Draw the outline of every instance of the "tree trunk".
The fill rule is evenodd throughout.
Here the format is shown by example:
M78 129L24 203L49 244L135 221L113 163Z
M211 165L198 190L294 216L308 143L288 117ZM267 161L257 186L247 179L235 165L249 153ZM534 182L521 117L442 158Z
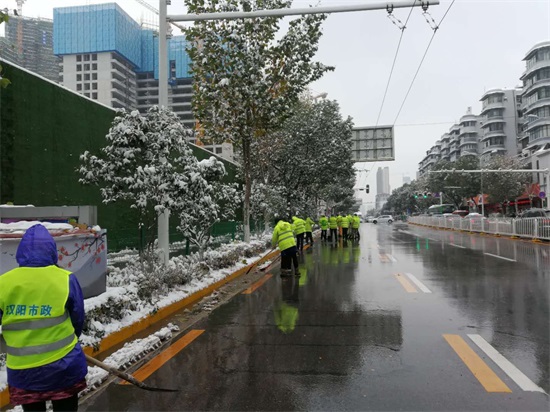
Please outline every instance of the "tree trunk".
M243 218L244 240L246 243L250 242L251 235L250 234L250 206L251 188L250 165L250 148L251 142L249 137L243 139L243 165L245 185L245 192L243 210Z

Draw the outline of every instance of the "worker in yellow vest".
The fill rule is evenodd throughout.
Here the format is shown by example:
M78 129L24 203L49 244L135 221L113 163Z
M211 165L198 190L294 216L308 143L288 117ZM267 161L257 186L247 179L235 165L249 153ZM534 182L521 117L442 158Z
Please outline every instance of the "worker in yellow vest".
M358 240L360 239L359 229L360 227L360 218L356 212L353 217L352 224L352 235L353 239Z
M337 241L337 232L338 226L337 217L333 215L331 215L329 219L330 239L332 241Z
M293 227L294 233L296 237L296 241L298 252L298 253L302 253L303 251L304 239L306 228L306 224L304 220L295 216L292 217L293 223Z
M349 221L347 217L348 216L344 216L341 220L342 234L343 240L347 240L348 237Z
M326 242L327 238L327 231L329 228L329 221L325 215L324 214L320 216L319 223L321 230L321 241L325 240Z
M23 410L46 410L46 401L52 401L54 411L76 411L78 407L78 393L86 388L85 377L87 373L86 361L78 339L82 331L85 316L83 295L77 279L72 273L56 266L58 259L57 247L53 238L43 225L37 224L28 229L23 236L15 255L19 266L0 276L0 318L7 357L6 364L8 371L8 385L11 404L23 405Z
M307 217L305 221L305 242L308 244L313 245L314 242L313 239L312 233L313 227L315 223L310 217Z
M282 220L279 220L274 229L272 237L272 247L278 246L281 252L281 271L280 276L283 277L291 276L292 272L292 264L294 264L294 271L295 275L299 276L298 266L299 266L297 255L296 241L294 236L293 227L290 223Z

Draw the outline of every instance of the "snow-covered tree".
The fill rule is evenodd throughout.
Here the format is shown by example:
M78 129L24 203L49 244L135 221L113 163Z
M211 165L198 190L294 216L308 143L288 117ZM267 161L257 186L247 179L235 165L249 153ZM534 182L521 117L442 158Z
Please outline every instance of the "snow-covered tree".
M509 172L489 173L483 173L483 191L488 194L493 202L502 203L509 201L513 201L526 190L526 186L531 180L531 174L526 171L526 173L513 173ZM495 156L489 160L483 169L494 170L520 170L525 169L525 164L524 160L507 156Z
M187 138L190 133L183 125L177 115L166 109L159 109L156 105L148 111L147 116L142 116L136 111L130 112L120 111L115 119L106 137L107 144L98 156L87 152L81 155L80 183L98 185L105 204L123 200L128 201L131 207L137 209L140 215L140 223L148 229L154 229L157 215L167 209L180 218L179 228L190 241L198 246L202 254L209 241L211 229L215 222L231 217L241 201L241 193L235 185L223 183L223 179L226 173L223 163L213 158L199 162L188 144ZM152 247L154 237L147 242Z
M318 47L324 15L308 15L292 20L286 33L278 40L280 18L274 17L266 18L206 21L197 22L185 32L187 38L196 40L189 43L188 53L191 59L191 69L194 81L193 111L206 137L218 142L230 141L240 150L245 187L243 215L246 242L250 239L250 202L252 182L251 173L251 146L256 139L269 139L272 131L278 129L307 85L321 77L330 68L312 61ZM184 0L189 13L232 11L245 11L288 8L293 2L286 0Z
M131 207L139 211L140 225L146 225L147 229L153 228L157 214L174 207L176 203L175 192L185 185L185 178L175 178L189 172L190 159L194 159L193 153L187 143L187 138L190 134L174 112L153 106L144 117L136 110L129 112L122 110L118 112L106 137L107 145L96 155L86 151L80 156L81 164L79 170L81 183L99 186L103 202L107 204L121 200L128 201ZM153 243L151 238L148 243Z
M194 170L188 177L185 188L175 194L179 202L175 208L180 220L178 228L199 250L199 255L201 259L211 239L211 232L213 225L221 220L225 220L234 217L235 210L242 204L242 192L236 184L223 183L223 179L226 173L223 163L214 157L198 162L195 158Z
M289 213L293 214L297 211L309 214L315 214L315 207L320 199L332 204L338 204L347 209L352 207L354 202L353 188L355 177L351 155L351 132L353 125L351 118L343 119L338 104L334 101L326 100L318 103L301 102L295 106L293 115L285 121L280 131L276 132L272 138L274 141L273 150L269 157L271 167L274 171L272 182L283 188L283 195L290 208Z
M461 206L465 198L469 198L473 200L481 192L480 173L461 173L455 172L453 173L435 173L429 174L428 181L429 190L433 193L443 192L446 202L451 201L457 208ZM434 166L433 170L476 170L480 168L480 163L478 158L473 154L468 156L463 156L453 162L445 161L440 161Z

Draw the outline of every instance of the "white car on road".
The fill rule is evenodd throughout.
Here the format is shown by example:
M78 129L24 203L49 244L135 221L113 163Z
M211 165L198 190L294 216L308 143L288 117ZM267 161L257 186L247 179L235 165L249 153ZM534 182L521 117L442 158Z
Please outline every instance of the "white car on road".
M386 223L391 224L394 220L392 216L390 215L380 215L382 216L375 217L372 222L375 224L380 223Z

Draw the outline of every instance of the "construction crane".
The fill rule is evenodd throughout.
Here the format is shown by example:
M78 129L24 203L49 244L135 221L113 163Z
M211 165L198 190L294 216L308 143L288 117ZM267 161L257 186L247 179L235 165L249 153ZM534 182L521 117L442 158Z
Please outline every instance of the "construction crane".
M157 15L159 15L159 11L145 0L134 0L149 10ZM183 32L184 31L184 27L180 25L173 22L171 22L169 23L178 28ZM17 0L20 1L27 1L25 0Z

